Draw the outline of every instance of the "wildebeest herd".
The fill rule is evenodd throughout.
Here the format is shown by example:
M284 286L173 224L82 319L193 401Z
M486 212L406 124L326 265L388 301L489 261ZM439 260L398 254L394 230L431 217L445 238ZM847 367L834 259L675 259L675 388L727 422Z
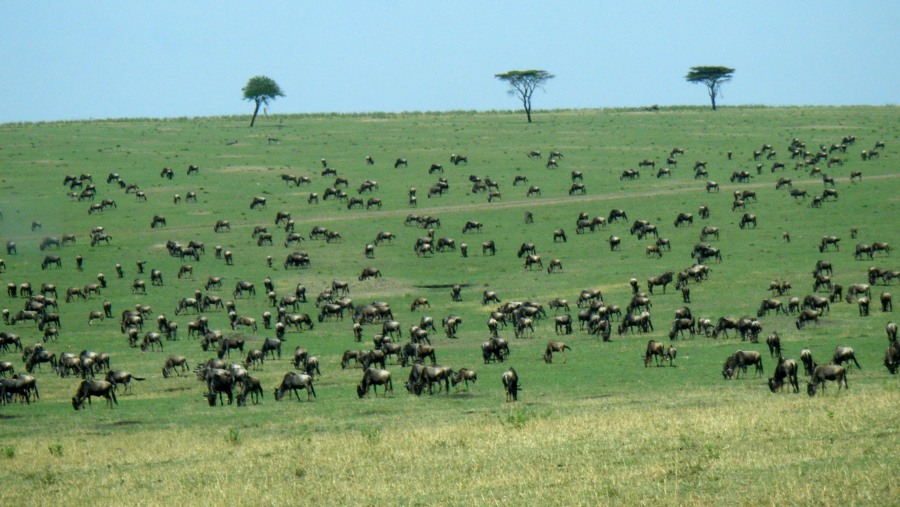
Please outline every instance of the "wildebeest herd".
M67 175L63 182L74 202L87 202L90 217L123 212L112 198L94 202L96 195L120 190L134 196L142 228L173 232L159 252L123 252L114 280L100 272L91 283L67 286L61 309L55 283L43 283L38 290L22 280L19 266L31 255L42 255L41 270L68 280L83 269L83 258L65 254L78 244L76 234L43 237L27 252L21 239L6 241L7 259L0 260L7 287L0 352L21 354L22 373L15 361L0 361L0 403L37 400L40 375L78 378L71 404L77 411L94 397L103 397L109 407L117 405L119 384L126 393L150 375L113 368L118 358L86 349L79 354L52 351L68 349L61 322L85 318L90 326L103 327L106 321L117 323L113 330L136 354L161 353L179 341L179 328L187 329L187 340L198 340L195 358L180 354L160 355L158 367L166 379L194 374L205 389L203 396L210 405L259 403L265 397L262 382L250 373L282 358L282 345L298 336L287 333L316 333L323 329L347 328L346 337L359 345L346 350L340 360L342 369L359 366L357 397L393 393L394 372L387 369L390 362L408 371L404 386L413 395L445 393L478 380L476 369L437 364L441 351L435 319L423 314L414 326L403 326L387 301L353 302L350 293L365 285L382 283L392 275L368 264L361 272L340 273L309 302L303 282L284 287L288 276L301 278L317 264L314 256L300 249L305 242L357 242L369 260L402 239L413 247L407 263L452 254L468 258L467 245L444 232L458 223L443 223L436 214L419 213L414 188L405 189L407 207L417 209L398 222L409 234L374 231L364 239L350 238L319 223L298 232L291 212L276 211L274 222L255 226L249 238L231 239L268 210L273 197L250 195L248 224L232 219L212 217L203 240L178 238L182 216L163 216L151 210L153 194L111 172L104 188L95 186L91 174ZM768 315L794 316L798 334L820 326L834 304L857 304L860 318L870 317L873 306L884 313L893 311L890 292L875 287L890 285L900 274L892 265L869 266L866 279L843 285L831 279L837 277L829 261L817 259L811 281L812 294L792 296L790 282L776 279L760 304L735 311L742 316L707 316L690 307L692 290L716 275L716 266L735 254L716 247L720 232L706 203L663 220L637 216L630 220L624 209L614 208L607 214L583 212L573 217L577 241L609 229L609 251L620 251L623 243L654 240L643 250L649 260L671 256L671 241L661 233L673 218L672 228L703 227L683 269L654 271L643 280L626 276L616 282L632 286L630 301L606 302L600 289L591 287L544 302L488 289L480 292L487 327L472 325L488 338L479 343L482 364L534 361L565 364L579 349L554 338L543 345L543 353L512 355L508 334L526 351L535 337L550 333L548 310L555 312L553 334L563 336L579 333L606 342L635 335L652 336L641 359L644 366L675 366L677 340L699 336L715 340L739 336L747 345L758 343ZM798 170L820 178L826 187L820 195L793 186L791 179L779 177L775 190L787 187L786 197L818 209L838 201L834 177L823 173L816 164L840 165L825 147L810 150L797 138L787 145ZM183 291L158 312L142 302L125 307L125 302L149 294L144 278L144 256L167 255L181 263L176 280L193 283L196 270L205 290ZM382 210L382 198L359 196L383 191L377 180L366 178L352 197L348 179L321 159L323 171L316 177L281 174L280 179L295 188L327 180L321 200L335 199L359 213ZM816 364L808 348L800 352L810 396L824 390L831 380L846 389L849 364L860 367L852 348L839 345L828 364ZM308 402L318 398L315 387L322 358L297 345L290 370L271 389L277 401L306 390ZM570 240L561 226L549 237L522 242L514 259L515 244L504 245L508 258L525 272L565 273L561 259L542 255L537 244L568 244ZM787 385L799 393L798 360L784 357L774 329L768 340L773 374L767 383L774 393ZM735 191L731 207L714 211L740 216L738 227L747 232L770 225L746 210L758 206L757 192L747 188ZM743 348L724 359L722 378L738 380L753 366L755 376L764 376L764 354ZM451 304L438 306L419 294L408 299L409 311L403 317L416 318L423 312L452 312L474 293L456 285L449 287ZM456 230L466 237L483 237L481 257L499 256L492 230L482 220L465 219ZM844 254L845 263L890 258L891 244L878 238ZM671 326L654 326L653 301L674 291L684 303L672 317ZM472 174L466 179L471 195L484 196L490 204L501 200L500 181ZM514 367L508 367L493 379L509 401L517 401L523 383ZM885 327L889 340L883 363L892 374L900 367L900 350L893 321ZM115 248L120 233L95 226L87 237L92 248ZM439 321L447 341L458 340L463 318L451 313ZM828 235L809 247L823 256L839 253L841 237ZM461 184L443 175L427 190L435 202ZM567 197L589 196L585 171L573 171ZM240 267L264 264L275 273L281 267L285 277L254 279ZM656 167L656 161L647 158L621 173L622 186L639 180L641 167ZM674 148L656 177L671 177L686 149ZM151 267L149 291L162 291L172 277ZM133 298L104 299L108 284L118 284L121 278ZM758 171L734 171L728 182L746 184L765 175ZM554 149L540 171L554 171L566 162L562 153ZM261 248L259 259L235 259L233 250L248 251L242 240ZM191 191L172 200L178 206L198 205L197 192ZM189 178L204 178L216 171L191 165L186 173ZM694 179L706 179L709 170L704 160L693 164ZM451 154L453 168L469 167L468 155ZM546 198L547 189L531 184L524 196ZM270 249L282 243L288 252L275 264ZM393 170L407 170L414 162L401 157L392 164ZM166 166L159 177L169 182L182 177ZM752 156L774 159L772 147L765 145ZM863 153L863 161L877 159L884 146ZM700 189L702 196L720 187L708 179ZM229 302L222 299L223 279L233 288ZM835 145L844 151L857 140L848 136ZM376 330L371 347L361 345L368 330ZM208 259L205 243L223 243L210 252L215 260ZM445 173L442 165L431 163L427 173ZM667 329L669 342L657 341L655 333ZM310 192L305 203L316 206L319 193ZM134 277L125 278L123 266L135 265ZM469 356L477 363L479 345L472 345ZM786 171L785 163L775 163L769 172ZM528 183L527 176L517 175L511 184ZM539 150L530 150L528 159L542 158ZM364 167L379 168L369 155ZM851 177L861 183L862 173L855 170ZM534 222L530 210L522 227ZM576 314L572 315L568 300L575 300ZM259 301L266 301L266 310L259 313ZM228 277L217 275L231 265ZM216 358L201 358L207 352L215 352ZM232 352L244 359L230 362ZM104 347L99 338L91 347Z

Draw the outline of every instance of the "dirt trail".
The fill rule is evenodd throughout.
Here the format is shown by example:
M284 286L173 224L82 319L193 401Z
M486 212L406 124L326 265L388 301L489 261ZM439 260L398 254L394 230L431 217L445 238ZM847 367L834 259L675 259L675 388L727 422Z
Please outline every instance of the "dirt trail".
M676 182L683 187L673 189L657 190L635 193L631 192L607 193L574 197L537 198L524 201L501 202L453 205L428 207L421 210L415 208L378 212L377 217L388 217L392 216L403 217L409 214L415 214L436 215L440 213L450 213L474 210L504 209L513 208L531 208L576 203L591 203L609 201L627 198L635 198L648 197L667 194L685 194L694 192L706 195L705 182L697 180ZM359 219L370 219L374 216L369 213L349 213L337 215L304 216L304 221L317 221L322 222ZM720 183L720 192L729 193L737 189L759 189L769 187L774 187L774 182L742 183L734 184L730 183ZM898 179L900 174L890 174L888 175L877 175L865 177L864 181ZM805 179L794 181L794 185L805 185L822 184L821 179ZM849 182L849 178L835 178L836 182Z

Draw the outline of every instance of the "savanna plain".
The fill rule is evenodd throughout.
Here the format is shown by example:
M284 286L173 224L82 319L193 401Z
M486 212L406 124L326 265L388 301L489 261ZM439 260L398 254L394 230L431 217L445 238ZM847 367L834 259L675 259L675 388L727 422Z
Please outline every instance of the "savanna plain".
M5 505L322 504L376 505L896 505L900 385L884 364L887 325L896 313L881 310L880 293L895 291L896 280L872 283L870 313L861 317L856 299L835 301L817 321L797 329L797 314L765 313L757 343L736 334L668 336L677 309L687 306L695 318L755 317L762 300L829 294L813 287L816 262L831 262L834 284L868 283L869 267L897 271L896 253L854 256L857 243L898 245L898 107L748 107L701 109L540 111L528 125L523 114L496 112L267 116L250 129L246 117L0 124L0 242L15 241L16 253L3 252L2 285L54 284L58 290L59 337L46 342L34 322L0 323L0 330L60 355L88 350L110 354L111 367L141 376L110 410L101 397L77 412L71 401L81 378L60 376L47 364L33 371L41 399L0 405L0 503ZM411 369L388 360L394 391L357 397L362 368L340 365L345 350L370 350L382 324L364 324L361 341L354 339L352 318L319 320L315 298L335 281L347 281L353 303L389 302L404 335L427 314L438 326L428 333L439 365L477 370L477 382L415 395L403 387ZM236 314L256 319L260 327L232 329L225 310L204 310L211 328L245 340L246 348L225 358L237 363L276 332L263 326L263 312L277 313L262 286L268 277L279 300L303 284L310 300L289 313L310 313L315 327L286 331L282 357L248 369L265 390L259 404L210 406L193 368L216 356L186 331L196 312L174 314L177 302L198 292L234 302ZM619 332L615 317L609 342L580 327L576 302L584 289L599 290L605 303L626 308L632 299L631 277L646 291L648 278L694 266L693 252L703 226L718 227L719 237L706 238L722 258L706 260L708 279L690 282L690 303L671 284L650 294L653 330ZM828 364L837 346L852 346L860 366L848 366L848 390L831 384L811 397L801 370L799 393L768 389L776 364L764 340L777 331L785 358L795 359L807 347L819 364ZM504 362L483 362L490 313L509 301L541 303L548 314L518 338L511 325L498 331L511 345ZM129 345L118 316L137 305L152 307L141 334L155 330L158 314L178 324L178 337L146 351ZM298 346L320 359L314 398L273 396ZM739 349L760 352L765 372L724 379L722 361ZM413 245L429 231L407 221L410 214L440 218L433 237L453 239L457 248L418 254ZM676 346L675 362L645 365L643 358L649 340ZM634 220L648 220L672 246L648 256L657 239L628 233ZM203 241L206 251L198 260L170 256L169 242ZM322 197L342 176L348 198L381 199L368 208ZM108 282L98 295L65 303L64 290L96 283L101 272ZM90 174L97 193L92 200L73 197L84 190L62 184L67 175ZM612 209L624 209L628 217L576 233L578 216L607 218ZM161 369L168 355L186 355L190 371L164 379ZM522 382L517 402L507 400L500 378L512 366ZM526 268L516 251L523 242L534 243L544 268ZM288 211L303 242L286 246L287 231L274 218ZM797 164L850 136L856 141L807 166ZM284 260L293 250L309 253L309 267L285 269ZM10 346L0 357L24 374L23 353ZM0 304L14 316L28 300L3 293ZM40 250L44 237L74 234L76 242ZM557 334L553 317L569 313L574 323L572 334ZM455 338L446 337L440 322L451 314L462 319ZM474 178L498 183L497 194L472 191ZM563 341L571 349L543 360L548 341ZM314 226L340 233L332 242L309 237ZM102 227L112 240L90 246L93 227ZM256 296L231 292L240 280L255 284ZM109 300L114 318L87 322ZM257 245L254 227L265 226L274 241ZM810 154L792 158L789 147L796 138ZM396 236L364 253L380 231ZM771 281L790 282L789 292L772 295ZM112 172L137 188L129 192L108 179ZM216 245L234 255L230 266L213 254ZM733 211L734 192L756 192ZM485 290L496 291L501 303L481 304ZM823 236L840 237L837 247L819 248ZM47 254L60 256L60 266L40 267ZM675 227L678 213L692 213L693 223ZM569 300L569 311L548 307L557 297ZM146 279L146 294L131 291L135 278ZM739 227L745 213L756 215L756 227ZM446 192L428 197L440 178L446 178ZM358 279L368 266L380 270L379 278ZM572 188L574 170L582 173L583 192ZM205 288L208 277L223 277L222 288ZM694 176L697 161L706 162L707 178ZM309 177L309 184L293 185L282 176ZM91 213L88 208L107 199L117 204ZM162 273L162 285L150 284L150 270ZM231 230L214 232L218 220L229 220ZM481 252L486 241L496 244L496 256ZM627 169L640 170L640 178L620 179ZM813 206L827 187L838 193ZM451 300L451 286L461 285L460 301ZM481 229L462 232L468 221L481 222ZM550 259L558 259L563 268L547 273ZM410 309L416 298L427 298L429 306ZM618 250L609 248L610 235L622 238ZM365 181L377 181L377 189L358 191ZM791 186L775 189L778 178L791 178ZM730 181L740 170L750 173L746 181ZM467 162L451 164L451 154L467 156ZM807 189L808 196L791 197L790 189ZM181 266L192 265L192 273L178 278ZM416 206L410 205L409 187L416 187ZM566 241L553 240L556 229L566 232ZM878 156L863 160L879 141ZM156 214L167 223L150 228ZM267 202L251 210L255 196Z

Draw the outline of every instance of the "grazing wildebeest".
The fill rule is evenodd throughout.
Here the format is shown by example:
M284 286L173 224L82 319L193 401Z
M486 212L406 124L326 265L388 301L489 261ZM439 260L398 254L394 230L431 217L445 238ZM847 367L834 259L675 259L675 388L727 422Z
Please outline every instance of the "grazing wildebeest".
M757 219L755 214L745 213L742 217L739 226L742 230L743 229L752 225L753 229L757 227Z
M83 380L80 384L72 400L73 407L76 411L83 408L83 404L86 398L91 405L91 396L104 397L107 401L108 408L112 408L114 403L118 404L115 394L114 388L114 384L107 381Z
M162 372L164 378L168 378L173 370L176 374L181 377L181 373L186 373L188 369L187 357L180 355L175 356L169 356L166 360L163 367Z
M745 351L739 350L727 358L723 366L723 376L727 379L735 379L740 378L740 372L744 372L745 377L747 372L747 366L755 365L755 371L757 375L763 375L763 368L762 357L760 353L756 351Z
M801 311L795 324L798 330L802 329L806 324L806 323L811 321L818 324L818 318L820 315L819 311L807 308Z
M562 353L564 365L566 362L565 349L572 350L569 346L562 342L556 341L552 341L547 344L543 358L546 363L551 365L552 361L552 354L555 352L559 352Z
M141 350L145 351L149 348L154 351L157 346L163 351L163 347L162 338L161 334L157 332L147 332L144 336L143 340L141 344Z
M303 389L307 391L307 401L311 401L311 397L317 397L313 385L313 377L304 373L290 372L285 374L281 383L275 389L275 400L280 402L286 392L291 391L296 395L297 401L301 401L298 390Z
M158 215L154 215L154 216L151 222L151 228L156 228L161 226L165 226L167 225L165 217Z
M842 386L846 389L849 389L846 376L846 370L842 367L838 365L818 365L812 373L812 382L808 382L807 389L809 396L814 396L819 386L821 386L823 393L826 388L826 381L837 381L839 391Z
M388 390L393 394L393 389L391 373L387 370L370 367L365 370L362 380L357 386L357 394L360 399L368 396L369 388L373 389L377 399L377 385L384 385L384 391L383 396L387 396Z
M61 260L60 256L56 255L46 255L41 265L41 269L44 270L51 265L56 265L57 268L61 268Z
M775 370L775 377L769 378L768 383L770 390L774 393L783 388L784 380L787 379L796 394L799 392L798 372L798 366L796 361L792 359L785 359L779 355L778 363Z
M408 167L408 163L406 159L404 158L397 158L395 162L394 167L395 169L402 165L403 166Z
M504 372L501 378L506 394L506 402L517 401L518 397L518 392L521 388L519 384L519 379L517 373L513 368L510 368Z
M658 342L654 340L650 340L647 345L645 355L643 356L645 367L649 367L652 359L655 359L656 367L663 366L666 359L666 350L664 345L662 342ZM659 364L661 359L663 360L663 364Z

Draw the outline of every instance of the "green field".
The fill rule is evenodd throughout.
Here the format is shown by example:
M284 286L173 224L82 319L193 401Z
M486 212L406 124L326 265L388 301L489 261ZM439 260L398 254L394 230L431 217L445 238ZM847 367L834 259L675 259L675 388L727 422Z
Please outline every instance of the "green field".
M110 411L101 400L77 413L70 402L80 378L61 378L46 365L35 373L41 396L37 403L0 405L0 500L5 505L44 505L61 502L139 505L222 502L252 505L324 504L698 505L892 505L899 501L891 470L898 459L900 385L883 365L886 324L897 317L882 311L878 296L892 287L873 285L871 315L861 318L856 303L836 302L817 324L798 331L795 315L764 315L760 343L725 336L678 339L675 367L643 367L647 340L665 341L683 295L672 286L651 295L654 332L617 334L607 343L578 329L575 302L583 289L600 289L607 305L628 306L633 276L646 291L648 277L693 266L691 252L704 226L719 227L722 262L708 261L709 279L691 286L689 309L699 318L755 316L772 280L789 281L793 289L778 300L812 295L816 261L831 261L836 284L866 283L869 266L897 271L896 253L855 260L856 243L900 243L897 156L900 109L895 107L757 108L538 112L532 125L519 113L431 113L264 117L250 130L247 118L152 119L0 125L0 242L15 241L18 253L3 255L2 284L55 284L59 293L60 337L43 345L57 354L87 350L110 353L112 366L145 378ZM192 368L212 357L186 331L195 313L175 315L176 302L199 291L234 301L237 313L260 321L259 330L233 332L224 310L206 311L211 328L245 337L249 350L275 334L260 324L270 306L262 282L270 277L280 298L303 283L310 299L297 312L318 316L314 298L335 280L348 281L354 304L387 301L405 333L426 314L439 326L430 336L440 365L478 370L478 382L467 389L414 396L403 387L410 370L389 362L395 393L358 400L359 367L340 368L342 352L370 348L382 325L365 325L362 344L354 341L350 317L286 333L285 357L250 373L261 380L266 393L260 405L209 407L195 375L164 379L160 370L168 355L186 355ZM765 381L776 368L764 340L773 330L780 334L785 357L796 359L808 347L821 365L829 362L836 345L853 346L862 369L849 368L849 389L808 397L801 372L801 393L771 393ZM524 339L503 328L512 350L507 362L483 364L481 350L493 305L480 304L483 290L495 290L502 302L569 299L575 332L556 336L551 308ZM180 326L177 341L164 341L165 352L130 347L115 318L88 325L88 312L100 309L110 300L114 317L137 304L152 306L143 331L156 331L156 315L164 314ZM816 197L827 187L808 167L796 168L787 146L796 137L813 153L856 135L838 165L815 164L834 180L839 197L815 206L774 187L780 176ZM321 359L315 401L275 400L273 393L298 345ZM412 246L427 230L404 224L408 214L441 218L433 236L468 243L468 257L454 250L418 257ZM765 375L724 381L722 362L738 349L762 352ZM322 159L348 181L348 197L380 198L384 206L368 209L322 197L336 176L322 176ZM644 254L656 238L629 235L631 222L648 219L672 245L659 259ZM559 258L563 270L525 269L516 251L523 242L534 242L544 264ZM63 177L91 173L97 194L93 201L71 198ZM576 235L577 215L606 216L618 207L630 218ZM198 261L169 256L165 242L203 241L208 252ZM65 303L64 289L94 283L99 272L109 283L99 296ZM499 377L512 365L523 383L518 403L507 403ZM280 211L289 212L305 242L285 248L286 232L273 222ZM43 340L36 325L0 325L30 346ZM541 357L548 340L564 340L572 349L547 365ZM309 252L310 268L285 270L281 263L294 249ZM472 192L471 175L498 182L500 198ZM77 243L41 252L42 238L74 233ZM721 191L710 193L691 167L702 160ZM463 318L457 338L447 339L439 323L450 314ZM397 235L367 259L363 250L381 230ZM655 177L674 147L683 148L670 177ZM111 172L145 193L145 202L106 179ZM257 296L233 298L233 288L242 279L256 284ZM314 225L341 233L333 243L308 237ZM251 236L255 226L267 226L274 244L259 246ZM756 191L744 210L732 211L733 193ZM91 247L89 232L102 225L113 240ZM0 305L15 315L27 301L3 294ZM570 195L571 171L582 171L585 194ZM653 159L636 180L620 180L621 172ZM841 237L839 250L817 248L825 235ZM89 215L89 205L111 198L117 206ZM233 252L233 266L213 257L214 246ZM427 197L440 176L447 179L448 193ZM40 268L46 254L60 255L63 267ZM776 155L754 162L752 154L771 143ZM675 228L674 219L681 212L693 214L693 225ZM287 185L283 174L310 177L310 185ZM0 352L24 373L21 351ZM859 155L881 141L880 156L864 162ZM358 281L365 267L379 268L382 278ZM743 213L756 214L757 228L739 228ZM211 275L225 278L222 289L203 290ZM378 181L378 189L358 195L357 188L368 179ZM729 182L735 170L753 174L749 183ZM146 279L147 295L132 294L132 281ZM551 150L561 151L557 169L545 167ZM160 269L165 284L152 287L149 270ZM482 255L481 243L494 240L497 255ZM450 301L451 285L462 285L462 302ZM412 301L427 297L431 307L410 311ZM482 222L482 230L463 234L466 221ZM231 232L213 232L217 220L229 220ZM193 265L193 277L176 277L182 264ZM450 154L466 154L468 164L451 165ZM165 227L150 228L154 214L166 217ZM609 236L621 236L621 249L610 251ZM409 206L408 187L417 188L417 207ZM267 198L266 207L249 209L255 196ZM567 242L552 241L558 227L567 232ZM172 180L159 177L163 166L175 170ZM197 203L173 201L196 191ZM709 206L710 218L699 219L699 206ZM528 186L540 186L540 195L526 197ZM444 173L428 174L431 164L442 164ZM146 260L146 274L138 275L136 261ZM784 162L786 170L771 172L773 162Z

